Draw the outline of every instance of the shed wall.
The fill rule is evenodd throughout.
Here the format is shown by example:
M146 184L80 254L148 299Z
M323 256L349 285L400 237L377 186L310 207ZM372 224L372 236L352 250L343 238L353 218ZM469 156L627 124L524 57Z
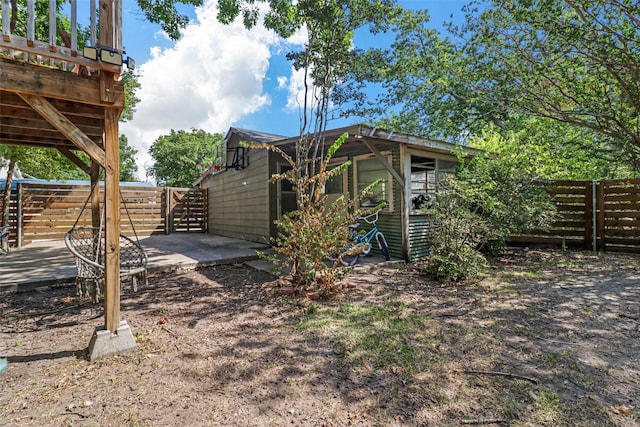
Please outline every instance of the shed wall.
M217 173L202 181L201 186L208 189L208 207L209 211L208 226L209 233L263 243L269 242L270 224L268 192L268 150L249 149L247 154L248 160L246 167L240 170L230 169Z

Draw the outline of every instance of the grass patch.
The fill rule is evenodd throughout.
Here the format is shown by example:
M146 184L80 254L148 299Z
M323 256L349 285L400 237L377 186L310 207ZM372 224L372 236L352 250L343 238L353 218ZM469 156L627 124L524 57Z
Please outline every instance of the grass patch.
M297 328L302 331L306 331L321 339L329 340L335 347L337 352L344 355L353 365L372 369L395 370L411 375L422 370L436 359L441 360L441 356L434 353L434 342L441 339L440 333L436 330L429 332L429 319L416 314L405 305L394 302L388 302L382 305L376 304L359 305L348 303L335 307L315 307L304 312L303 317Z
M544 425L563 425L565 420L564 417L563 405L561 400L555 392L548 390L542 390L538 395L534 410L534 420Z

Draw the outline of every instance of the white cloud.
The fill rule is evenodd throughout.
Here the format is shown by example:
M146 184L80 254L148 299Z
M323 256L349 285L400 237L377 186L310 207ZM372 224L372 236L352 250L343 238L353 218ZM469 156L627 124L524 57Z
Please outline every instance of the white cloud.
M206 2L204 6L196 9L197 20L184 29L182 38L170 48L150 47L151 59L139 67L141 89L136 93L140 99L132 121L122 124L121 132L127 135L129 142L138 152L139 177L145 179L144 169L153 164L148 149L159 136L170 133L171 129L178 130L203 129L209 132L225 133L229 126L243 117L269 105L270 97L262 89L273 51L282 40L259 25L249 31L239 21L225 26L216 20L216 0Z

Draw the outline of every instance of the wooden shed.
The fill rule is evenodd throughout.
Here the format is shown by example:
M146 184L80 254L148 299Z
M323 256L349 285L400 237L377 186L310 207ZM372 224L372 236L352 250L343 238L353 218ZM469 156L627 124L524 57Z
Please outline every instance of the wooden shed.
M352 160L352 166L341 176L335 178L325 186L329 200L342 194L354 194L381 177L382 182L371 196L362 200L363 206L374 206L382 200L387 201L387 207L381 211L378 222L379 227L386 237L393 257L414 261L426 255L431 244L429 214L414 204L422 196L434 193L443 174L455 172L457 160L454 154L455 144L393 132L364 125L354 125L327 131L325 135L329 145L344 133L349 137L333 158L336 163ZM209 232L257 242L269 242L277 231L274 221L287 212L295 209L295 193L288 182L269 183L272 174L285 172L289 166L278 154L271 151L241 147L241 141L265 142L276 145L288 153L294 153L297 137L285 138L281 136L235 128L231 128L225 138L227 161L225 165L215 165L194 184L209 190ZM462 146L464 152L473 154L475 150Z

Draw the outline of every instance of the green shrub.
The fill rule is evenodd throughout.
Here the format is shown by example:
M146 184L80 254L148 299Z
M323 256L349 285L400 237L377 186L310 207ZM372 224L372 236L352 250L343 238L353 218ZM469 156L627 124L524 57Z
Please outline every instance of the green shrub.
M427 276L440 281L460 281L476 277L487 267L487 261L483 254L477 251L465 244L455 250L444 250L438 247L433 248L427 262L420 265L420 271Z
M328 165L332 157L348 137L346 133L340 137L323 153L304 161L296 160L276 146L265 144L247 144L252 147L268 149L277 153L292 167L287 173L273 175L271 179L274 182L281 180L289 181L296 192L297 210L285 214L275 223L278 227L278 235L273 239L275 255L272 260L289 272L290 281L296 293L305 290L316 290L325 295L333 294L339 289L336 282L346 274L339 261L328 262L328 256L336 254L341 257L347 250L351 253L348 227L360 217L372 211L357 208L356 202L362 197L358 195L352 199L343 196L330 204L326 203L327 198L323 191L324 187L328 180L343 173L344 169L351 165L349 161L330 169ZM310 152L305 147L314 146L313 135L299 139L297 151ZM363 195L380 182L375 182L363 190ZM381 205L372 209L382 209Z
M423 273L438 280L462 280L476 277L487 264L483 253L498 253L503 250L511 235L527 229L546 229L555 216L555 209L551 197L545 190L544 186L527 172L526 168L501 158L482 153L470 160L460 157L461 168L455 176L446 176L440 181L432 212L435 231L432 248L429 255L420 268Z

